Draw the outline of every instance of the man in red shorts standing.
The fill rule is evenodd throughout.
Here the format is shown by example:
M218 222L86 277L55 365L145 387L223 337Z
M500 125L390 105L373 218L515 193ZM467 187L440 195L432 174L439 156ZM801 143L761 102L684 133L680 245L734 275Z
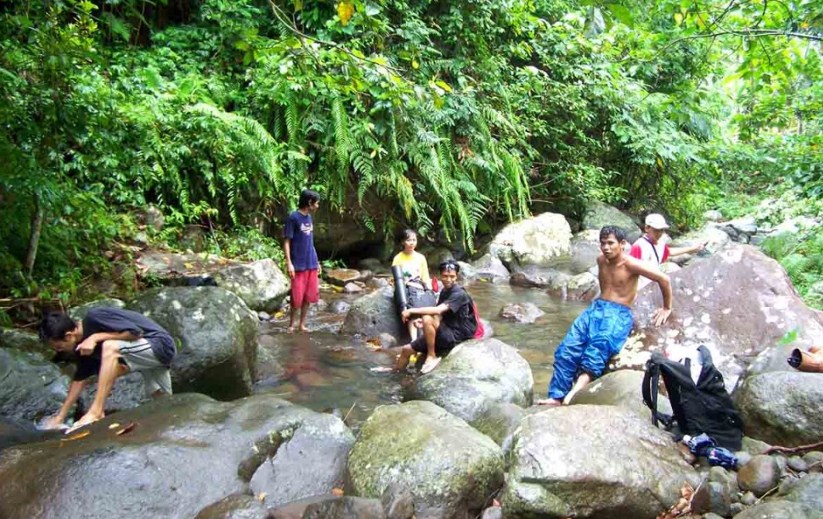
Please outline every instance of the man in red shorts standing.
M313 240L313 223L312 216L319 207L320 195L316 192L305 188L300 196L297 210L293 211L287 218L284 231L284 249L288 273L291 279L291 303L289 327L289 332L294 332L294 323L298 307L300 311L299 331L303 332L308 331L305 325L309 304L317 303L319 295L318 279L320 268L317 254Z

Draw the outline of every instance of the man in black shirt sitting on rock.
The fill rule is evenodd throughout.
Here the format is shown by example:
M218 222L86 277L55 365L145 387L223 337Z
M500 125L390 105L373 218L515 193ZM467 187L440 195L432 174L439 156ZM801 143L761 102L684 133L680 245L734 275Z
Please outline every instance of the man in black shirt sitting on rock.
M397 359L395 368L398 372L406 367L411 356L416 352L428 354L421 371L424 375L436 367L441 359L441 355L446 354L456 345L474 336L478 325L472 300L463 287L456 283L460 268L456 261L450 259L439 265L440 277L443 287L438 298L437 305L432 307L408 308L400 314L405 323L413 316L421 316L423 334L409 344L403 346Z
M49 312L43 318L40 328L40 338L58 352L76 354L77 367L66 398L59 412L47 421L46 427L52 428L60 426L65 420L69 411L81 395L88 378L94 375L98 376L97 394L85 415L75 423L71 430L87 425L104 417L104 404L112 389L116 379L130 371L137 371L142 373L147 396L155 396L172 393L170 371L169 367L176 352L174 341L167 331L150 319L136 312L114 308L96 308L90 310L82 321L76 322L63 312Z

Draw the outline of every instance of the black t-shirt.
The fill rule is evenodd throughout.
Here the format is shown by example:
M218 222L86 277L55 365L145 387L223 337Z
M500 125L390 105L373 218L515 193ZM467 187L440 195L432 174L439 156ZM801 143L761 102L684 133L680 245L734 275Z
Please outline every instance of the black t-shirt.
M137 312L115 308L96 308L89 311L87 315L83 320L83 336L81 342L96 333L108 333L129 332L135 336L148 340L154 354L160 362L166 365L170 364L176 352L173 339L165 329L147 317ZM100 369L102 343L98 343L90 356L77 355L77 369L73 377L75 381L84 380L93 375L97 375Z
M473 303L471 298L462 286L455 284L449 289L443 289L440 293L437 305L446 304L450 309L441 315L441 324L446 326L452 330L457 342L467 340L473 337L477 327L477 323L473 308Z

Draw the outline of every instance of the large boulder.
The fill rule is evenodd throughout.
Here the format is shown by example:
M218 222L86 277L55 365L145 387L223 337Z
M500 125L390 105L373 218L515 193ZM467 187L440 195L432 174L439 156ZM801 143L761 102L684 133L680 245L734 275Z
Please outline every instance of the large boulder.
M458 417L471 423L489 410L492 406L502 403L511 403L523 407L531 406L532 400L533 376L528 362L512 347L496 339L487 339L462 342L441 362L437 369L428 374L417 379L415 396L421 399L431 401Z
M645 373L637 370L619 370L605 374L591 383L574 395L570 404L609 405L632 411L644 419L649 419L651 415L650 409L644 404L641 389ZM671 415L672 411L668 398L661 393L658 399L658 411Z
M179 253L155 250L149 250L142 252L136 263L143 276L166 285L201 286L215 286L212 276L214 273L231 265L237 265L236 261L221 257L213 254Z
M403 326L394 301L393 288L386 287L359 298L353 303L340 329L340 333L352 335L358 334L365 337L375 337L383 333L387 333L397 337L403 334Z
M468 426L465 422L432 403L423 401L412 401L404 404L378 407L363 425L348 461L349 485L354 495L376 498L381 497L390 485L410 491L414 498L414 508L416 517L465 519L475 516L484 506L487 500L503 483L503 457L499 448L491 439Z
M547 288L552 291L557 292L563 291L571 276L570 275L555 268L549 268L532 265L527 265L522 267L516 266L514 271L509 279L509 283L514 286L518 286L528 288Z
M69 377L63 375L58 367L46 359L39 353L22 351L8 348L0 348L0 414L26 421L36 421L56 413L60 408L68 392Z
M747 435L776 445L797 446L823 441L823 414L820 409L823 398L823 375L816 373L788 372L771 372L745 378L741 386L736 390L734 395L745 425Z
M735 519L819 519L823 510L823 474L809 474L802 478L793 480L781 485L778 493L757 504L735 516Z
M354 440L350 431L335 417L314 412L265 395L228 403L216 402L202 395L186 394L152 402L135 410L118 413L90 426L86 436L80 434L50 441L13 447L0 452L0 517L11 519L43 516L44 511L58 511L62 518L190 518L204 507L231 494L251 491L269 506L317 494L329 493L342 478L348 452ZM133 423L134 427L123 434L117 434Z
M521 323L532 323L537 319L546 314L542 310L533 303L529 302L523 302L521 303L509 303L503 306L499 313L500 317L510 321Z
M571 259L568 266L569 270L572 274L577 274L589 271L597 267L597 259L600 253L599 232L599 228L582 231L575 234L571 242Z
M487 253L471 263L471 271L466 273L461 265L461 272L465 279L481 279L494 282L508 280L510 275L509 270L497 256Z
M627 233L627 239L631 244L642 235L640 228L632 217L611 206L596 200L590 202L583 219L582 225L584 229L598 231L603 227L609 225L620 227Z
M611 406L574 405L566 407L549 409L526 416L521 423L521 427L515 437L511 455L512 460L501 502L508 517L630 517L634 519L652 519L679 501L681 487L687 482L696 487L701 478L677 450L670 436L634 414Z
M562 215L553 213L544 213L537 216L512 223L503 228L495 237L489 247L489 253L493 256L499 258L510 271L516 266L535 265L545 267L554 267L560 264L568 263L570 256L570 241L572 236L569 224Z
M98 308L111 308L122 309L126 306L122 300L114 298L103 298L80 305L74 307L69 310L68 314L73 320L78 321L84 320L90 310Z
M215 272L213 277L218 286L238 295L249 308L256 311L274 312L281 307L290 290L290 280L277 266L271 259L265 259L246 264L229 267Z
M37 334L14 329L0 328L0 348L4 348L27 352L34 352L42 354L46 358L53 357L55 352L50 346L40 340Z
M368 281L372 276L371 272L367 270L362 272L357 270L351 269L342 268L338 269L324 270L323 277L331 284L340 287L344 287L351 283Z
M709 258L671 274L674 297L674 310L667 324L658 328L651 325L651 316L662 303L658 285L652 284L640 290L634 306L635 329L641 333L640 342L644 350L655 348L693 348L701 344L708 345L714 361L726 379L727 387L732 387L756 356L788 335L796 335L792 344L770 351L758 371L791 370L785 360L791 348L811 345L823 335L823 326L814 311L808 308L798 296L784 270L777 262L751 246L731 245ZM648 356L635 355L633 367L641 367Z
M237 295L219 287L170 287L150 291L140 295L130 306L150 317L166 329L177 341L178 351L172 365L172 378L175 391L191 391L203 393L219 399L232 399L251 394L256 359L258 318Z

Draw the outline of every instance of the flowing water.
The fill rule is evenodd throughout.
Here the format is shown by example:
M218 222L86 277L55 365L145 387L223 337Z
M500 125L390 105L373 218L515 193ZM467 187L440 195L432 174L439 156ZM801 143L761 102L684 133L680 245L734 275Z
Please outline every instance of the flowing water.
M281 316L273 322L264 324L260 336L261 351L256 392L270 393L317 411L334 413L344 419L350 426L357 428L377 405L402 402L406 387L414 382L414 374L375 373L370 369L377 366L391 366L394 355L368 343L362 338L335 334L346 315L320 311L309 317L311 333L286 334L286 316ZM475 282L465 286L476 302L480 315L493 327L494 337L516 348L531 365L535 381L535 398L543 398L551 375L554 350L573 320L586 307L586 303L560 300L539 289L525 289L503 284ZM497 316L504 304L529 301L546 313L532 324L509 322ZM359 296L345 296L324 292L321 296L329 302L341 298L350 302Z

